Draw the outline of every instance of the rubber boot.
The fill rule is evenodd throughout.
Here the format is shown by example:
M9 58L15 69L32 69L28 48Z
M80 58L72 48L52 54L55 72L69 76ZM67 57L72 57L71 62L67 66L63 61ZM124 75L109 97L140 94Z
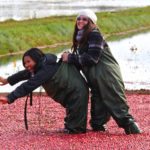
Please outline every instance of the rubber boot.
M103 125L99 126L95 126L93 127L93 131L106 131L107 130L107 126L106 125Z
M133 122L133 123L126 127L124 127L125 132L127 135L132 134L138 134L142 133L142 130L141 130L136 122Z

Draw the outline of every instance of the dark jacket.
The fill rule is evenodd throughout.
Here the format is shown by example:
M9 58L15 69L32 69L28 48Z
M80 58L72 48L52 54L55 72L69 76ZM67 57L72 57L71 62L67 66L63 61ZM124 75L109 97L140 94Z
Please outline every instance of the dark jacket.
M34 76L32 76L30 72L27 70L20 71L17 73L9 77L8 78L8 83L11 85L13 85L21 81L27 80L19 86L13 91L8 95L7 96L8 100L9 98L9 103L12 103L18 98L25 96L30 93L37 88L43 84L55 74L59 67L59 64L55 61L57 61L57 57L55 55L51 54L45 54L45 57L42 63L42 65L40 69L36 72Z
M89 33L87 41L84 45L84 46L80 48L77 50L77 54L69 54L68 61L68 63L70 63L74 64L79 67L81 67L85 66L90 67L98 63L102 54L102 49L103 51L104 47L107 47L108 46L106 42L103 38L103 37L100 32L101 31L94 29L96 30L93 30Z

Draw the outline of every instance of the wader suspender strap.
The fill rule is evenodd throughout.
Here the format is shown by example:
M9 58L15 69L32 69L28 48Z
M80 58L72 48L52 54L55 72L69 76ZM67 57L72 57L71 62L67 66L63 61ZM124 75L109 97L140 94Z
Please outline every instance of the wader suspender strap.
M24 114L25 127L27 131L28 129L27 116L27 104L28 98L30 95L30 106L32 106L32 92L28 95L27 96L25 103Z

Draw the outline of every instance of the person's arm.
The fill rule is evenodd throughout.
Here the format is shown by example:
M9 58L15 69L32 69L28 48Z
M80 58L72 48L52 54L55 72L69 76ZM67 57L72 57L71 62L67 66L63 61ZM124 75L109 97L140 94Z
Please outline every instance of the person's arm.
M68 54L68 58L67 61L68 63L79 64L82 66L91 66L97 64L100 59L103 47L105 43L104 42L103 38L101 34L98 30L94 30L89 34L88 41L88 48L87 52L80 55L81 54Z
M13 85L21 81L22 81L26 80L30 78L31 74L27 69L20 71L12 75L7 78L7 82L11 85Z
M26 79L29 78L30 75L29 72L30 71L24 70L22 71L21 71L7 78L4 78L0 76L0 86L3 86L9 83L10 84L12 85L18 82ZM0 99L0 103L5 104L9 103L9 99L7 97L3 97L1 98Z
M7 95L7 99L10 101L8 103L10 104L14 102L15 100L19 98L27 95L40 86L53 76L53 75L55 71L54 66L55 68L54 64L50 65L47 65L41 69L32 77L30 77L30 79L23 83L14 90L14 91Z

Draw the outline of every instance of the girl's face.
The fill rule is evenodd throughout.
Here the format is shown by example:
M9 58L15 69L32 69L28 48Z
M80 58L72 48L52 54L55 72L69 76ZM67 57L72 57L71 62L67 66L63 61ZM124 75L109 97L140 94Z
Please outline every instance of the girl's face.
M35 61L34 62L30 56L25 56L24 59L25 68L31 72L33 75L34 73L34 69L33 69L36 64Z
M79 30L82 30L88 23L88 17L82 15L78 17L77 20L77 26Z

